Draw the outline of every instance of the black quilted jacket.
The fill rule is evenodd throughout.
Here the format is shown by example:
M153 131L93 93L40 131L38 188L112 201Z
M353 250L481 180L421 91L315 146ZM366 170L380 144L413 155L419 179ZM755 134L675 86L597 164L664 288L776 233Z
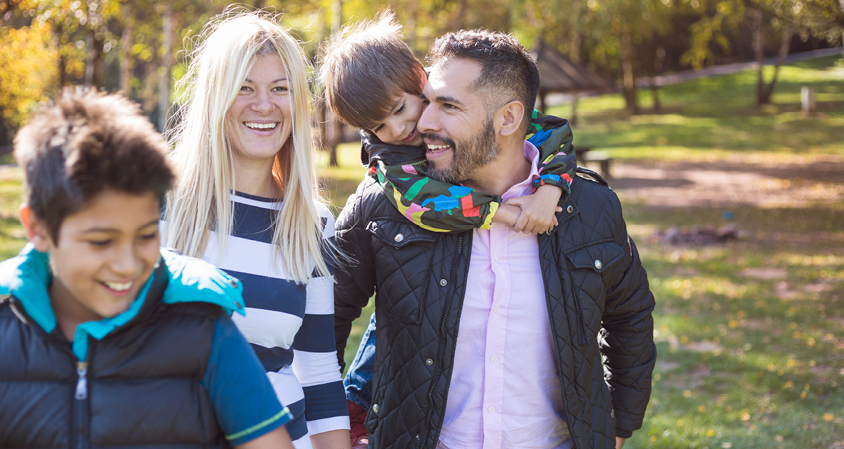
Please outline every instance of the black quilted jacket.
M413 225L392 206L373 179L367 178L349 200L337 221L336 244L355 261L336 272L335 305L335 328L340 365L352 323L375 292L377 327L373 404L367 419L371 448L436 448L445 412L463 297L465 292L472 245L472 232L447 234L430 232ZM636 249L627 234L618 197L595 175L602 184L577 177L572 186L572 196L562 204L563 212L556 214L560 225L549 235L539 235L539 251L568 425L576 449L615 447L614 436L629 437L642 423L651 390L651 377L656 355L652 337L654 300Z

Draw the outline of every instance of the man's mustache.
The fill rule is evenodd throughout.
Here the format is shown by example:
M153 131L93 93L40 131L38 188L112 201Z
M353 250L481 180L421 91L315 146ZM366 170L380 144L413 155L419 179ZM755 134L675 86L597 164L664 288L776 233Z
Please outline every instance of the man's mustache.
M447 145L455 149L455 142L451 139L447 137L432 133L419 133L425 141L436 144Z

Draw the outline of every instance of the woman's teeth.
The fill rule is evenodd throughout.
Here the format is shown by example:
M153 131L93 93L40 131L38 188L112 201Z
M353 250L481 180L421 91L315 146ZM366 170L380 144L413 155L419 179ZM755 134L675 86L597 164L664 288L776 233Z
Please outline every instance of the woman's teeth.
M114 282L104 282L105 285L109 288L116 291L123 291L127 290L132 287L133 282L120 283Z
M266 130L270 129L274 129L278 124L278 122L270 123L258 123L244 122L245 126L249 127L251 129Z

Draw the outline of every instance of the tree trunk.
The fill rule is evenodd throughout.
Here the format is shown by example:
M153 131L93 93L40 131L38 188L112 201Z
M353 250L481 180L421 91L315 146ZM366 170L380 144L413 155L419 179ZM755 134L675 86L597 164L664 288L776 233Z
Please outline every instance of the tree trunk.
M791 24L788 24L783 32L783 40L780 47L777 58L772 79L760 99L758 104L770 104L772 95L778 78L778 73L780 68L788 54L789 50L792 33L792 28Z
M417 32L417 24L418 4L417 0L408 0L406 5L407 17L404 28L405 32L405 39L409 47L414 50L416 46Z
M121 39L122 46L121 51L119 89L127 98L131 98L131 83L133 66L132 49L133 26L134 24L132 6L133 1L127 1L123 6L122 11L125 23Z
M66 46L61 45L61 38L63 31L62 21L54 23L54 33L53 31L54 42L58 51L58 62L57 60L59 77L58 82L57 91L61 91L69 82L69 75L67 71L67 57L65 51L62 49Z
M85 85L88 87L98 88L102 87L103 80L104 64L103 58L104 52L104 39L97 37L95 30L89 29L87 33L87 55L86 64Z
M164 2L165 7L163 14L162 60L160 77L159 92L159 131L164 132L166 127L170 105L170 81L173 63L172 60L172 6L170 2Z
M578 26L571 26L569 34L569 48L568 55L571 60L575 62L580 62L581 60L580 56L583 34L583 30ZM577 23L580 23L584 15L583 1L576 1L573 8L575 12L575 17L577 17Z
M341 141L341 126L337 118L332 115L332 137L329 149L329 165L333 167L338 166L337 153L337 148ZM331 29L332 35L339 33L342 23L342 8L343 4L342 0L332 0L332 22Z
M752 46L757 64L757 84L756 89L757 107L763 104L764 79L763 75L764 63L764 37L762 25L763 11L756 9L748 9L749 24L752 31Z
M636 89L634 77L634 73L632 41L632 37L628 30L623 30L620 41L620 54L622 65L623 86L626 103L626 109L635 115L639 113L636 95Z

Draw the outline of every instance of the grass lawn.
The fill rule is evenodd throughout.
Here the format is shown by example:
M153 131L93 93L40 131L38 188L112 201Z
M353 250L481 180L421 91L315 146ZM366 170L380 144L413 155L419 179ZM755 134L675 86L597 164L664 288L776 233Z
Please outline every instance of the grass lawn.
M783 67L772 106L753 107L755 71L703 79L661 89L662 112L632 116L625 112L620 94L581 99L578 122L573 126L576 145L587 145L609 151L627 175L613 181L622 200L630 234L636 239L656 297L655 334L659 355L654 378L654 391L643 429L635 433L624 448L844 448L844 189L844 64L830 56ZM755 175L748 183L773 194L795 192L787 201L761 203L747 200L757 194L739 192L733 200L709 204L692 201L682 207L648 202L636 187L623 187L637 171L659 168L670 174L691 167L704 174L716 168L729 176ZM20 169L0 166L0 257L12 257L26 241L16 217L20 198ZM726 224L725 210L741 232L738 241L712 246L672 246L654 239L654 231L668 228ZM357 144L346 144L339 149L340 166L323 170L324 191L338 211L363 177ZM806 85L815 89L818 113L806 119L800 115L800 87ZM372 310L371 303L356 323L345 356L350 362ZM564 104L548 111L566 117L570 108ZM650 92L640 93L645 111L650 105Z

